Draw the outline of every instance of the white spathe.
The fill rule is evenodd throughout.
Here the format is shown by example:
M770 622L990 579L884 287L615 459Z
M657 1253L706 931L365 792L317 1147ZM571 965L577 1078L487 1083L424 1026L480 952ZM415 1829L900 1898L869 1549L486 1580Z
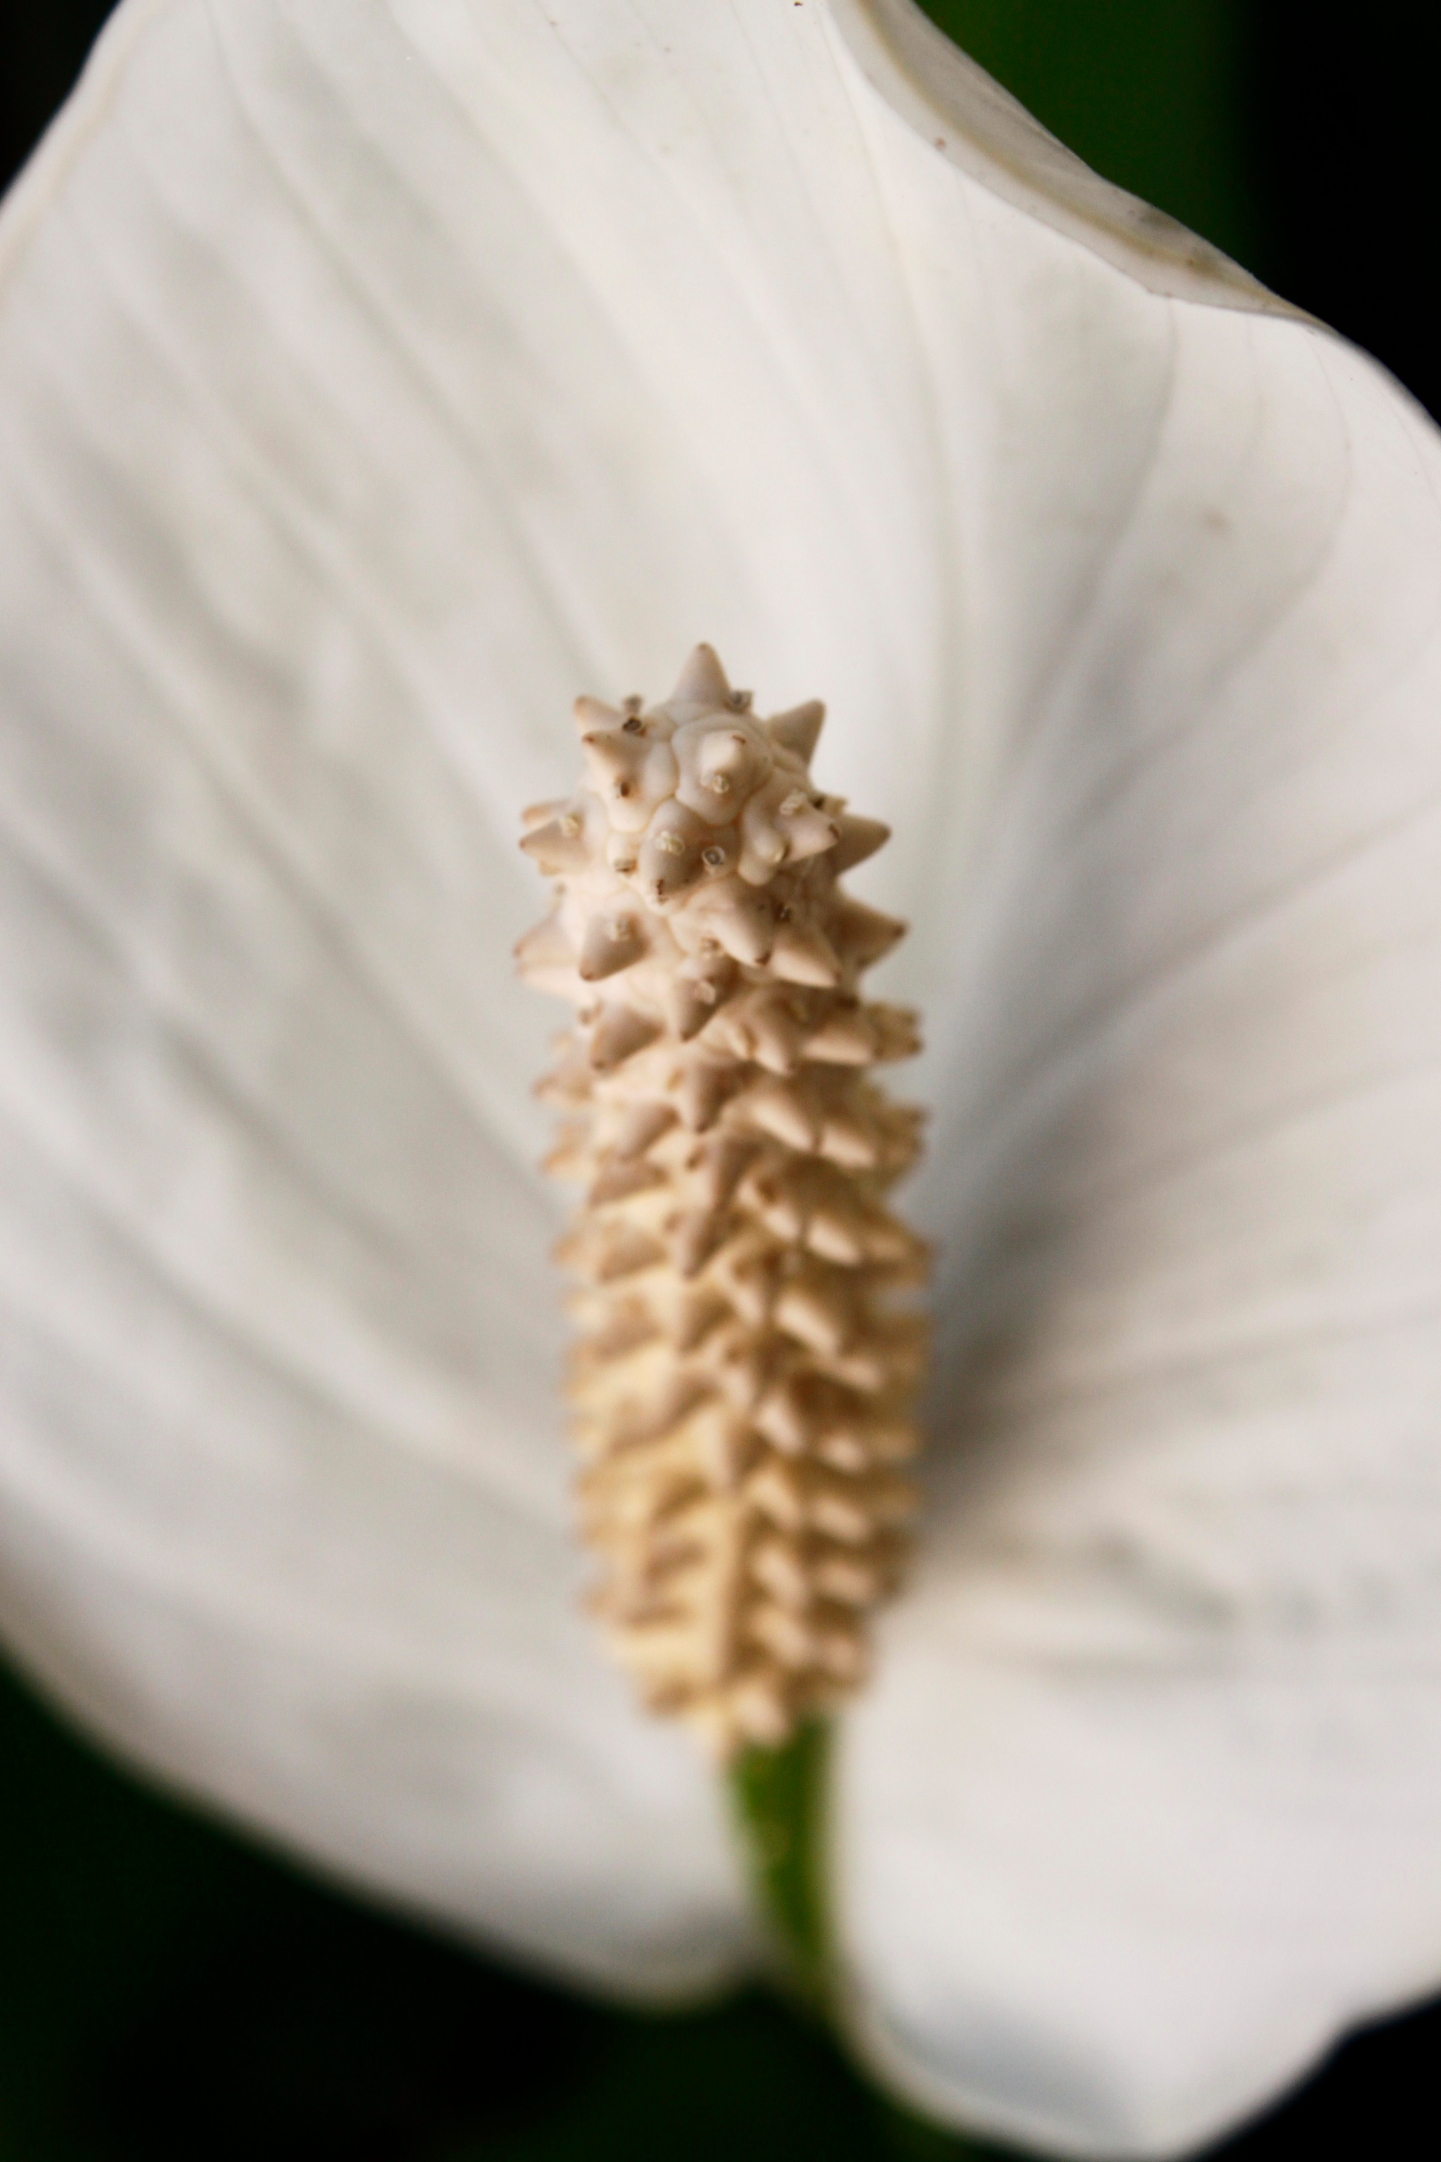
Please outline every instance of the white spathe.
M509 947L538 904L513 838L520 804L568 785L573 692L662 691L691 643L708 637L765 706L829 698L819 775L898 830L863 885L916 926L890 981L927 1013L934 1142L912 1208L941 1244L930 1507L915 1579L882 1630L877 1683L844 1725L835 1813L835 1880L856 2034L902 2091L948 2119L1083 2156L1178 2153L1254 2109L1361 2018L1441 1983L1441 441L1379 369L1075 166L898 0L129 0L0 223L0 1178L0 1612L8 1642L57 1695L129 1755L336 1871L582 1981L663 1996L741 1972L754 1945L719 1803L684 1737L636 1717L577 1613L557 1384L562 1327L530 1087L553 1017L511 983Z

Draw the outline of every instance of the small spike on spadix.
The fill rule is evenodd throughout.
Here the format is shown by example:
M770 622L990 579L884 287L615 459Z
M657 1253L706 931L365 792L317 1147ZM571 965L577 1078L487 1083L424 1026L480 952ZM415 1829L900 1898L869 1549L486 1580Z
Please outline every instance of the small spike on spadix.
M567 1389L585 1468L581 1522L605 1574L591 1604L650 1705L685 1718L715 1754L775 1745L858 1683L865 1670L865 1614L896 1583L911 1492L895 1470L916 1448L911 1403L920 1362L919 1320L895 1303L921 1276L924 1248L887 1208L889 1189L915 1156L917 1116L883 1097L866 1069L916 1048L912 1015L862 999L859 978L904 927L846 895L839 876L883 844L888 829L814 790L808 770L825 711L817 700L762 721L707 644L695 647L666 702L576 700L586 780L575 797L532 807L522 846L557 883L554 910L516 949L526 979L576 1001L579 1016L540 1092L565 1121L550 1166L587 1197L559 1256L579 1284L573 1306L581 1329Z
M727 709L734 695L714 648L706 642L692 648L666 704L672 708L694 707L701 712Z
M878 851L890 837L890 827L878 820L841 813L836 820L840 836L835 849L834 866L838 875L854 868Z
M766 724L769 735L779 747L790 752L804 764L808 765L815 751L824 721L826 709L822 701L813 700L771 718Z

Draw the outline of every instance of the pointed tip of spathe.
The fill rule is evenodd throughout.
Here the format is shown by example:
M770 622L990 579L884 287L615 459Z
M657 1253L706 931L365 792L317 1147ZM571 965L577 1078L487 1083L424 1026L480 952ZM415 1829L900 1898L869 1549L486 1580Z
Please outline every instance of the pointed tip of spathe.
M669 708L692 707L697 713L727 708L732 702L734 695L714 647L704 641L693 648L667 701Z

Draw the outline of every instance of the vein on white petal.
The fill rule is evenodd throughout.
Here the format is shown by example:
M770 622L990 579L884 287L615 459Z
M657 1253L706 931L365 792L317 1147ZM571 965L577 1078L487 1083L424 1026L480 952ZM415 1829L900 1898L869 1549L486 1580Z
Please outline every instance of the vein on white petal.
M174 653L143 622L118 589L101 577L93 554L71 556L72 573L92 600L95 620L103 622L118 650L157 693L157 708L180 734L238 820L248 827L269 867L304 903L306 910L324 930L338 961L364 983L371 997L399 1020L407 1037L424 1053L434 1073L486 1141L513 1160L525 1160L514 1133L514 1110L509 1100L486 1089L484 1075L460 1070L433 1029L420 1019L399 983L388 977L335 907L293 836L222 748L219 732L206 726L200 711L168 663ZM63 544L65 521L52 505L42 503L43 489L33 465L22 474L12 443L7 472L16 497L57 544ZM103 445L93 439L87 446L100 470L108 468ZM68 423L73 441L84 441L85 431L72 411Z
M101 1493L91 1476L81 1476L31 1449L16 1449L7 1471L7 1494L82 1542L90 1562L103 1564L174 1607L208 1615L251 1642L303 1644L353 1666L385 1661L431 1686L474 1684L476 1646L463 1634L426 1642L423 1657L378 1604L340 1612L324 1598L324 1555L318 1543L306 1551L310 1568L280 1577L264 1560L239 1554L231 1536L222 1550L191 1522L178 1542L171 1522L158 1529L123 1504L134 1494ZM146 1393L141 1375L118 1372L113 1361L80 1339L64 1318L29 1310L16 1298L11 1306L46 1352L60 1352L64 1371L143 1431L167 1431L166 1406ZM334 1406L280 1366L257 1358L249 1339L234 1343L302 1412L340 1413L343 1424L350 1425L349 1407ZM500 1540L506 1544L527 1540L543 1545L556 1539L558 1531L509 1495L486 1495L501 1504ZM274 1492L256 1497L267 1511L293 1505L293 1498L277 1481ZM523 1679L514 1684L514 1710L534 1712ZM509 1650L533 1649L522 1627ZM388 1451L392 1436L377 1434L366 1437ZM560 1534L562 1561L570 1562L570 1545Z
M395 1226L376 1213L358 1185L342 1189L332 1167L298 1145L297 1136L279 1123L262 1095L226 1060L220 1040L207 1036L144 951L120 936L114 916L71 866L64 864L35 834L19 825L6 798L0 797L0 849L7 850L35 884L46 889L61 913L70 916L87 942L113 962L116 979L134 993L175 1061L189 1071L222 1110L223 1120L245 1131L335 1220L346 1225L362 1244L393 1261L401 1255Z
M1113 570L1146 507L1146 494L1173 409L1177 386L1177 336L1174 310L1167 309L1164 365L1147 409L1143 440L1130 454L1125 482L1113 501L1108 502L1105 530L1099 537L1084 583L1072 590L1068 613L1054 629L1043 667L1028 686L1030 715L1017 714L1012 737L1010 787L1024 788L1028 765L1043 758L1048 742L1048 725L1057 708L1057 689L1088 630L1095 624Z
M219 25L217 0L205 1L222 77L231 91L237 116L287 200L297 222L309 232L355 298L379 340L395 354L424 401L429 403L473 464L483 484L486 499L527 573L530 588L544 606L548 635L578 681L584 672L584 657L572 647L572 614L560 602L550 571L521 520L515 515L510 494L501 484L472 423L406 332L400 319L382 303L367 275L363 256L321 222L286 159L282 142L264 128L243 88ZM413 213L423 207L405 184L403 176L392 167L387 169L388 185ZM497 833L505 822L506 806L491 804ZM330 76L316 75L328 93L335 88Z
M1331 1313L1309 1326L1254 1330L1169 1349L1164 1355L1144 1357L1128 1350L1124 1363L1110 1370L1079 1371L1007 1385L1002 1399L1007 1412L1043 1415L1157 1390L1176 1381L1198 1380L1213 1372L1220 1360L1259 1364L1301 1352L1317 1352L1356 1341L1400 1340L1416 1326L1441 1322L1441 1296L1421 1296L1390 1304L1384 1313L1350 1315ZM935 1484L971 1491L973 1478L953 1465L940 1468Z
M723 236L688 188L684 168L679 176L693 233L740 319L748 316L758 338L781 365L789 412L798 435L813 438L818 466L838 478L851 497L853 527L871 546L873 575L884 583L889 567L875 534L873 506L853 478L849 444L837 433L827 405L816 398L814 377L793 337L791 325L770 286L754 277L749 235ZM786 117L776 104L735 1L724 0L724 11L735 25L735 37L749 50L755 82L761 88L775 123L774 131L800 199L806 204L812 247L830 266L837 292L849 298L829 226L820 218L795 150ZM566 43L557 17L546 18L560 45L569 52L578 75L649 171L658 193L675 184L657 159L654 147L603 91L594 74ZM724 169L727 145L675 70L666 70L710 140L716 164ZM628 6L657 60L666 54L658 35L631 0ZM870 342L858 324L858 349L869 354ZM786 202L783 191L776 190L776 205ZM807 270L814 257L806 250Z
M1228 1157L1242 1153L1287 1128L1298 1129L1331 1110L1352 1106L1371 1093L1388 1091L1441 1067L1440 1058L1430 1061L1378 1062L1346 1082L1331 1081L1275 1101L1234 1123L1214 1125L1188 1145L1146 1159L1130 1174L1096 1175L1075 1187L1074 1195L1099 1212L1123 1205L1143 1192L1148 1194L1181 1180L1203 1164L1223 1165ZM1435 938L1424 941L1428 954L1441 958ZM1355 972L1360 973L1371 956L1360 958ZM1396 950L1394 945L1384 948L1388 955Z
M161 1020L167 1032L190 1053L258 1129L266 1116L253 1080L246 1082L217 1037L198 1027L198 1011L183 1011L154 951L124 939L114 917L107 917L98 889L92 889L89 864L65 864L49 842L26 830L8 813L6 827L11 846L36 876L46 880L86 928L88 936L124 962L123 975L144 991L146 1011ZM293 1130L282 1141L280 1128L268 1126L277 1149L338 1209L360 1224L358 1191L344 1193L313 1156L299 1152ZM427 1068L444 1098L487 1146L497 1169L523 1179L523 1172L483 1123L469 1094L453 1086L444 1068ZM308 894L286 876L284 863L260 848L258 859L282 896L299 906L301 918L310 920L322 943L328 940L328 923L308 910ZM50 736L58 736L65 716L53 700L37 699L35 685L20 683L11 673L12 711L28 710ZM401 1040L424 1055L424 1044L412 1038L394 1008L378 997L369 975L356 971L352 980L364 1003L383 1019L400 1022ZM243 831L247 823L245 809L221 788L215 798ZM376 1219L365 1218L371 1239L387 1243L392 1233ZM195 770L213 784L213 773L198 759ZM18 504L25 500L17 489L10 500ZM538 1192L531 1180L527 1191Z
M195 1243L198 1228L182 1204L173 1213L148 1194L144 1153L124 1147L82 1151L75 1109L42 1066L22 1095L22 1064L12 1046L4 1089L35 1150L175 1292L209 1322L336 1402L344 1400L362 1427L387 1417L391 1443L481 1476L557 1525L565 1515L554 1459L542 1456L526 1477L485 1447L485 1423L466 1376L476 1316L457 1300L455 1287L489 1275L484 1248L460 1251L454 1228L432 1221L420 1252L414 1231L402 1246L394 1222L378 1218L351 1178L347 1188L285 1129L216 1044L197 1036L162 978L123 945L78 886L6 823L5 843L72 916L88 946L118 962L114 980L142 989L147 1033L158 1038L164 1067L173 1067L181 1089L168 1108L167 1131L176 1150L188 1140L184 1096L198 1086L201 1106L218 1110L217 1130L245 1141L243 1187L256 1207L279 1171L281 1188L318 1206L332 1276L341 1275L352 1307L368 1317L345 1362L320 1355L327 1324L300 1292L276 1306L254 1305L245 1282L234 1275L209 1280L217 1259ZM509 1271L489 1286L489 1305L516 1300L507 1328L513 1341L525 1337L526 1302L512 1290L516 1246L511 1240ZM490 1169L492 1214L507 1215L504 1191L516 1175L501 1156ZM380 1346L389 1337L416 1363L409 1376L397 1370ZM330 1234L334 1226L347 1232L344 1270ZM408 1272L417 1266L432 1279L423 1297ZM379 1323L372 1347L363 1332Z
M1099 1055L1108 1037L1135 1025L1149 1004L1185 995L1186 980L1193 972L1211 969L1229 960L1235 947L1265 935L1290 909L1313 900L1330 882L1348 874L1360 858L1407 833L1412 826L1434 818L1441 803L1441 786L1367 832L1355 835L1293 869L1285 879L1243 897L1230 912L1197 929L1186 939L1155 954L1148 965L1112 980L1105 996L1058 1015L1054 1032L1031 1043L1015 1064L994 1071L986 1096L968 1107L969 1115L989 1128L988 1148L1004 1149L1006 1129L1026 1126L1034 1093L1066 1085L1068 1067ZM1396 939L1380 940L1351 962L1348 973L1359 974L1367 963L1396 950Z
M876 155L871 129L875 116L864 109L853 70L837 64L836 73L851 113L855 135L864 152L870 181L891 240L915 350L932 460L944 483L940 497L946 509L936 520L938 586L953 596L966 594L971 582L956 507L965 500L965 477L955 467L949 433L945 426L937 376L939 356L932 349L917 288L917 273L906 238L905 221L888 186L884 162ZM936 678L938 702L948 716L959 709L964 696L966 659L961 606L953 605L941 610L936 628L938 647ZM932 849L941 834L969 821L957 815L957 793L977 793L964 729L955 726L956 750L947 764L944 785L931 790ZM829 57L836 64L836 35L828 15L825 19ZM940 756L943 741L931 753Z
M486 1449L482 1414L472 1425L474 1441L468 1456L425 1435L414 1401L403 1406L408 1416L387 1416L375 1376L361 1370L322 1372L302 1356L299 1344L282 1340L255 1315L240 1315L158 1236L154 1224L127 1211L117 1193L105 1190L93 1164L80 1164L30 1104L0 1086L0 1100L38 1166L43 1165L60 1188L88 1212L105 1235L124 1251L132 1265L206 1332L290 1388L299 1398L340 1411L359 1434L367 1434L387 1446L471 1478L493 1502L559 1530L565 1520L565 1500L558 1481L518 1480L503 1460ZM58 1308L50 1314L50 1326L77 1348L77 1340L68 1334L80 1319L72 1295L57 1287ZM11 1294L24 1300L40 1288L20 1281Z
M162 323L125 284L117 256L91 243L78 220L72 220L96 281L108 289L118 313L164 365L175 387L252 501L272 519L296 557L307 560L353 630L363 631L383 652L388 674L408 692L407 707L431 726L438 746L466 797L482 816L500 856L497 874L511 874L510 845L514 839L509 811L484 784L490 774L458 731L444 725L451 708L443 686L428 669L423 649L385 592L346 546L343 528L328 532L307 506L290 467L264 458L241 410L222 402L205 378L184 357ZM186 223L181 207L157 189L171 229L188 233L199 254L207 249L202 232ZM309 394L320 394L323 388L312 376L305 385Z
M363 260L353 252L341 254L336 236L312 220L314 233L331 255L426 389L438 415L460 432L477 469L486 480L486 499L496 516L524 541L518 552L530 569L551 620L565 632L554 659L547 654L547 667L572 684L603 680L604 672L593 651L597 643L610 643L604 627L592 621L593 612L546 545L542 532L529 530L523 508L506 486L496 484L496 471L456 390L447 386L439 368L428 365L389 320L384 303L366 286ZM488 164L528 206L535 225L568 261L577 291L587 292L596 317L623 334L626 326L583 253L576 251L529 185L524 168L481 126L481 116L419 47L409 47L402 57L426 63L431 83ZM329 70L304 38L306 23L298 17L284 26L314 77L351 126L351 134L384 173L396 199L410 205L451 251L459 247L461 236L439 222L436 209L398 169L354 105L343 105L343 84L332 53ZM252 132L263 142L276 175L302 211L306 202L304 186L285 164L279 147L244 101L236 59L227 55L227 72L238 103L244 105ZM525 354L529 369L545 370L548 354L532 347ZM632 343L629 354L640 371L646 359L644 344ZM471 282L484 290L487 267L483 257L469 268L481 271ZM589 634L583 645L576 642L576 625L585 622ZM651 372L657 398L664 394L664 377ZM559 405L564 395L558 387L551 393ZM736 534L737 553L744 554L742 538ZM213 21L218 0L210 0Z
M1278 638L1289 618L1318 583L1342 531L1350 482L1348 459L1330 516L1316 521L1311 554L1295 568L1288 593L1274 596L1265 615L1245 629L1243 637L1227 641L1209 669L1204 690L1213 700ZM1098 775L1094 797L1076 796L1069 823L1057 827L1052 845L1060 849L1111 804L1121 802L1128 790L1147 777L1160 757L1185 747L1188 738L1205 725L1208 709L1205 699L1197 695L1177 710L1170 724L1153 725L1146 737L1133 745L1122 744L1111 764ZM1236 447L1234 470L1243 471L1262 446L1264 402L1259 396L1254 400L1252 421ZM1058 700L1052 709L1052 727L1065 723ZM1323 384L1327 379L1318 364L1317 373Z
M554 212L545 223L655 396L657 413L679 422L679 436L700 466L706 521L719 523L743 561L771 551L787 534L807 537L813 550L840 531L868 554L871 584L896 586L901 568L878 543L882 505L851 493L856 515L840 511L857 461L858 442L830 417L834 400L806 363L771 286L753 267L773 236L754 234L717 190L713 173L696 185L686 160L673 172L659 159L649 126L611 108L584 51L566 44L558 14L546 15L546 40L566 52L575 72L575 100L526 101L511 86L535 61L523 48L474 49L482 31L466 17L465 33L420 9L403 18L443 91L460 105L462 118L527 193L551 161L570 190L574 166L604 129L624 144L628 160L619 185L630 196L644 186L649 207L664 201L664 263L632 261L633 245L613 219L598 219L584 189L567 198L568 222L557 232ZM789 519L755 522L754 507L736 503L736 484L754 465L762 429L779 449L775 489L799 466ZM764 625L774 618L785 594L755 575L747 624ZM656 309L656 289L683 261L685 284L667 309ZM737 427L742 389L760 381L765 379L748 415L751 444ZM889 649L889 667L902 682L915 667L914 650ZM856 340L831 340L833 365L849 379L851 349ZM888 641L891 609L874 610L870 636ZM572 11L571 30L604 28L604 17ZM671 71L665 81L695 110L693 91ZM485 34L499 39L506 17L485 20ZM772 191L774 214L787 207L785 193ZM487 69L483 100L474 93L481 68ZM717 373L723 358L736 388ZM703 110L697 124L711 133Z

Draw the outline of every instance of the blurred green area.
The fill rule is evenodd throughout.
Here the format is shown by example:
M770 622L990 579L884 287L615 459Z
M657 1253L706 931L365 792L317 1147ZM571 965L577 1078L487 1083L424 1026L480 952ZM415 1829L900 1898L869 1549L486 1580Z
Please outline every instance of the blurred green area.
M114 1771L0 1672L0 2162L491 2162L722 2162L835 2162L955 2151L883 2110L812 2026L759 1994L670 2020L629 2016L550 1989L319 1885ZM1315 55L1317 39L1279 37L1285 7L1226 0L934 0L935 18L1098 171L1168 210L1290 291L1273 146L1300 113L1296 53ZM1428 2117L1441 2018L1429 2012L1365 2038L1270 2123L1226 2147L1228 2162L1274 2162L1331 2147L1409 2152ZM0 175L14 169L65 92L107 10L100 0L38 0L0 15ZM1327 169L1314 158L1305 175L1312 201ZM1345 71L1366 67L1365 47L1344 54ZM1343 311L1304 291L1297 295L1340 320ZM1363 309L1354 334L1374 344Z
M926 12L1068 146L1104 176L1161 208L1252 268L1262 249L1261 215L1245 126L1242 84L1249 58L1242 0L924 0Z

